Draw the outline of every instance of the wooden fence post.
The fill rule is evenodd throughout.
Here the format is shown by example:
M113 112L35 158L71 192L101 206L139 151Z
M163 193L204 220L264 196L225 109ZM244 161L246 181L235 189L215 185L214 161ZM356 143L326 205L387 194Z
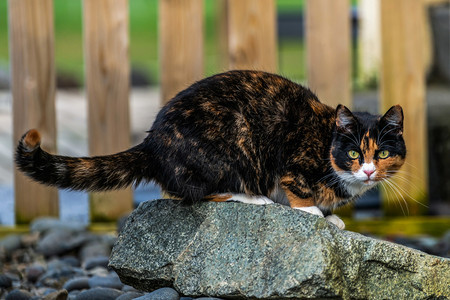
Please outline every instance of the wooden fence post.
M380 4L380 0L359 0L359 19L358 54L358 78L363 85L379 82L381 60L381 45Z
M403 107L405 116L404 125L404 135L408 152L406 162L399 176L393 178L393 182L396 186L389 192L383 192L383 201L385 215L392 215L407 214L414 215L421 214L426 211L427 195L427 158L425 76L424 52L423 24L419 21L422 16L422 0L381 0L381 25L382 47L381 110L385 111L392 105L399 104Z
M308 84L311 89L316 92L320 100L334 107L341 103L351 108L352 103L351 98L351 48L350 5L349 0L307 0L306 5L306 32L307 72Z
M130 145L129 96L129 64L128 49L129 45L128 24L128 0L84 0L83 4L84 18L84 29L86 82L88 102L89 148L91 155L102 155L117 152L127 149ZM103 193L96 193L91 195L91 221L108 221L113 220L132 210L132 192L130 188L125 190Z
M275 0L229 0L228 5L228 36L229 58L229 69L247 69L262 70L270 72L277 72L278 67L277 58L277 42L276 9Z
M159 0L159 55L161 63L160 67L162 94L162 102L166 103L179 92L197 80L202 79L204 70L203 55L203 0Z
M53 0L36 1L16 0L9 0L8 5L10 49L12 81L13 109L13 131L14 145L27 129L36 128L42 133L43 141L42 147L50 152L56 152L55 95L54 35L53 24ZM57 216L59 212L57 190L32 182L16 171L15 176L15 189L16 223L27 223L36 217L45 215L52 216Z

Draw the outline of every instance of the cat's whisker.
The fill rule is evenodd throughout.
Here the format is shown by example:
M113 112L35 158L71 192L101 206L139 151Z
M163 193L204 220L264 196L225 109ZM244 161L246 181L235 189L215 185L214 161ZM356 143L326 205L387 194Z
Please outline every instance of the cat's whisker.
M403 213L404 213L403 207L401 203L400 199L401 198L405 204L405 206L407 210L408 216L409 214L409 208L406 200L403 195L393 183L388 180L387 180L383 182L387 183L389 186L393 192L394 196L395 195L398 202L401 208ZM400 196L400 198L398 197Z
M389 196L393 194L395 196L398 203L401 209L404 216L406 216L405 209L404 211L402 203L400 200L397 193L395 192L393 188L389 186L388 184L388 183L383 182L381 185L381 186L385 191L387 196L391 198L391 196ZM408 207L406 203L405 202L405 206L408 211ZM388 187L386 187L386 183L388 186ZM409 215L409 210L408 213ZM389 189L387 188L389 187Z
M410 172L399 170L401 171L387 171L387 173L391 176L400 177L398 176L404 175L408 180L412 182L412 180L411 179L414 179L420 182L425 184L426 183L424 179L419 177L419 176L411 174ZM406 177L410 177L408 178Z
M405 160L405 164L406 164L410 166L416 170L420 170L419 169L417 166L415 166L412 164L406 161Z
M385 180L391 183L399 189L412 200L418 204L426 208L430 208L428 206L422 203L413 197L412 198L411 194L394 181L390 179L387 179Z

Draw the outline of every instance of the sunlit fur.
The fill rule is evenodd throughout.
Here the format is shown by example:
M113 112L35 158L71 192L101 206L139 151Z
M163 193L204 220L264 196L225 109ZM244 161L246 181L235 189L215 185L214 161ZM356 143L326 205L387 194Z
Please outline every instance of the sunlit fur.
M181 199L186 203L211 199L218 201L228 198L222 195L241 194L270 198L274 201L299 208L317 206L327 215L333 209L356 199L368 189L381 181L389 182L389 178L404 162L406 151L402 137L403 119L402 109L395 105L383 117L362 113L353 113L343 106L339 106L335 109L320 102L315 94L306 88L278 75L256 71L231 71L207 78L195 83L177 95L162 108L144 141L131 149L112 155L79 158L53 155L40 148L40 134L34 130L24 134L17 147L15 158L17 168L37 182L62 188L93 191L117 189L144 181L155 181L171 196ZM382 160L376 156L382 149L390 151L391 155ZM352 159L347 155L351 149L360 152L359 159ZM372 173L368 179L366 172Z

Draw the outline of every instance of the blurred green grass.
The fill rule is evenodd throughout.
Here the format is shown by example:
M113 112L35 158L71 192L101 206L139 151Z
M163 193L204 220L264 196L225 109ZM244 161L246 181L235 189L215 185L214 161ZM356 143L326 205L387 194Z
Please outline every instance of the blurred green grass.
M73 75L82 81L84 69L83 60L82 23L82 0L54 0L55 53L56 68L59 72L68 73ZM158 45L157 41L158 15L158 0L129 0L130 20L130 55L131 65L148 74L154 81L158 79ZM303 81L305 77L304 52L303 41L290 39L279 43L279 73L296 81ZM205 76L223 71L219 58L216 25L216 0L205 0L205 10L204 14L205 26ZM0 1L0 68L7 69L9 56L8 43L8 30L7 1ZM277 11L284 12L302 11L305 0L277 0Z

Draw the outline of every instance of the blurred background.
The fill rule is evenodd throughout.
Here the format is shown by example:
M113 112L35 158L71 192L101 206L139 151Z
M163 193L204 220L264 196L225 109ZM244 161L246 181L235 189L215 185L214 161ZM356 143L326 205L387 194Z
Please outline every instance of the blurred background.
M13 171L12 155L15 142L28 128L37 127L43 132L45 148L56 153L79 156L113 153L140 142L151 125L160 107L177 92L203 77L231 69L259 69L278 73L296 82L310 86L324 103L334 106L341 102L356 110L382 113L395 104L401 104L405 112L405 136L409 153L408 161L398 179L370 193L351 207L340 210L350 230L380 235L397 234L425 234L441 236L450 228L450 199L450 5L448 0L335 0L217 0L179 1L174 0L86 1L45 0L37 7L26 1L0 1L0 225L25 224L39 215L53 215L65 220L85 223L110 222L128 212L140 202L160 197L160 190L151 183L124 192L92 195L37 187Z

